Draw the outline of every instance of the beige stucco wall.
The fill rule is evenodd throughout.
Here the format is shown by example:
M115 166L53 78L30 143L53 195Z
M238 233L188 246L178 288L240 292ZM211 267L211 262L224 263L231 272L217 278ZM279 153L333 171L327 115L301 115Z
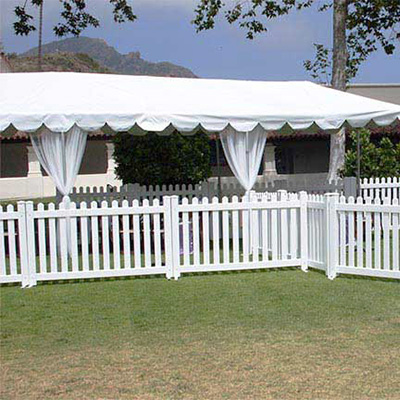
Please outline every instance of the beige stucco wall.
M363 96L378 100L392 103L400 105L400 84L353 84L348 86L348 92L354 94Z

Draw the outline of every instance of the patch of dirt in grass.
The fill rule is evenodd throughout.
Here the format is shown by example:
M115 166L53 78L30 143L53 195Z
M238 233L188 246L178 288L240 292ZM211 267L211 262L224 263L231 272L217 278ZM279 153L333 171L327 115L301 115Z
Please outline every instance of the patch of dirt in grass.
M210 331L210 336L194 335L189 341L184 337L168 338L163 345L157 337L154 341L154 346L139 344L132 342L110 348L103 347L77 350L38 357L31 353L21 354L3 364L1 398L6 399L171 399L335 399L351 398L356 399L400 399L400 372L397 366L400 355L399 341L391 344L381 338L382 333L395 338L395 331L372 333L369 328L352 333L338 331L329 333L313 332L302 335L286 334L279 337L261 337L261 333L245 335L239 332L235 341L229 340L236 335L232 332L225 337Z

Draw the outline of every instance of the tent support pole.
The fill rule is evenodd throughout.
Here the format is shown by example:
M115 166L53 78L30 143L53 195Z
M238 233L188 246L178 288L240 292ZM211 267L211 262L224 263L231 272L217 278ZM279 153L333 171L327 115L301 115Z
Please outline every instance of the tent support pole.
M361 159L360 161L361 155L361 148L360 133L360 129L357 129L357 196L360 196L361 194Z
M217 171L218 189L218 198L220 202L221 200L221 179L220 160L219 138L219 135L216 135L216 140L215 138L216 144L216 149L217 167Z

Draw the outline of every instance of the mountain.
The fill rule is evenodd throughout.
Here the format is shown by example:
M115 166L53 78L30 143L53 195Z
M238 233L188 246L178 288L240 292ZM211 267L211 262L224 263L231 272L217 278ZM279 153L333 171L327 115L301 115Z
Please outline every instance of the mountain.
M181 77L196 78L195 74L187 68L167 62L161 62L155 63L143 60L139 51L126 54L121 54L113 47L109 45L102 39L97 39L81 36L52 42L42 46L42 53L46 55L51 54L64 53L84 53L112 72L124 74ZM37 48L33 48L28 51L17 56L22 58L37 56Z
M53 71L76 72L113 73L113 71L101 65L86 54L82 53L73 53L59 52L61 53L49 54L45 54L42 58L42 71ZM13 72L34 72L38 70L37 56L27 56L23 57L13 54L8 58Z

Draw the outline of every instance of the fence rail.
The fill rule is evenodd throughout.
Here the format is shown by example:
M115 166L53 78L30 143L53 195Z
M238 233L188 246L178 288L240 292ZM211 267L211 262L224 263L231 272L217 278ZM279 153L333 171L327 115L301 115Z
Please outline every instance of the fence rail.
M0 283L21 282L23 286L33 286L38 281L157 274L177 279L181 273L300 266L304 271L309 267L323 270L331 280L339 274L355 274L400 279L400 207L398 198L373 199L347 198L338 194L314 195L289 193L282 190L274 193L254 193L241 197L207 198L164 196L163 201L144 199L141 203L139 199L97 203L66 203L34 206L32 202L19 202L16 210L12 205L0 209Z

